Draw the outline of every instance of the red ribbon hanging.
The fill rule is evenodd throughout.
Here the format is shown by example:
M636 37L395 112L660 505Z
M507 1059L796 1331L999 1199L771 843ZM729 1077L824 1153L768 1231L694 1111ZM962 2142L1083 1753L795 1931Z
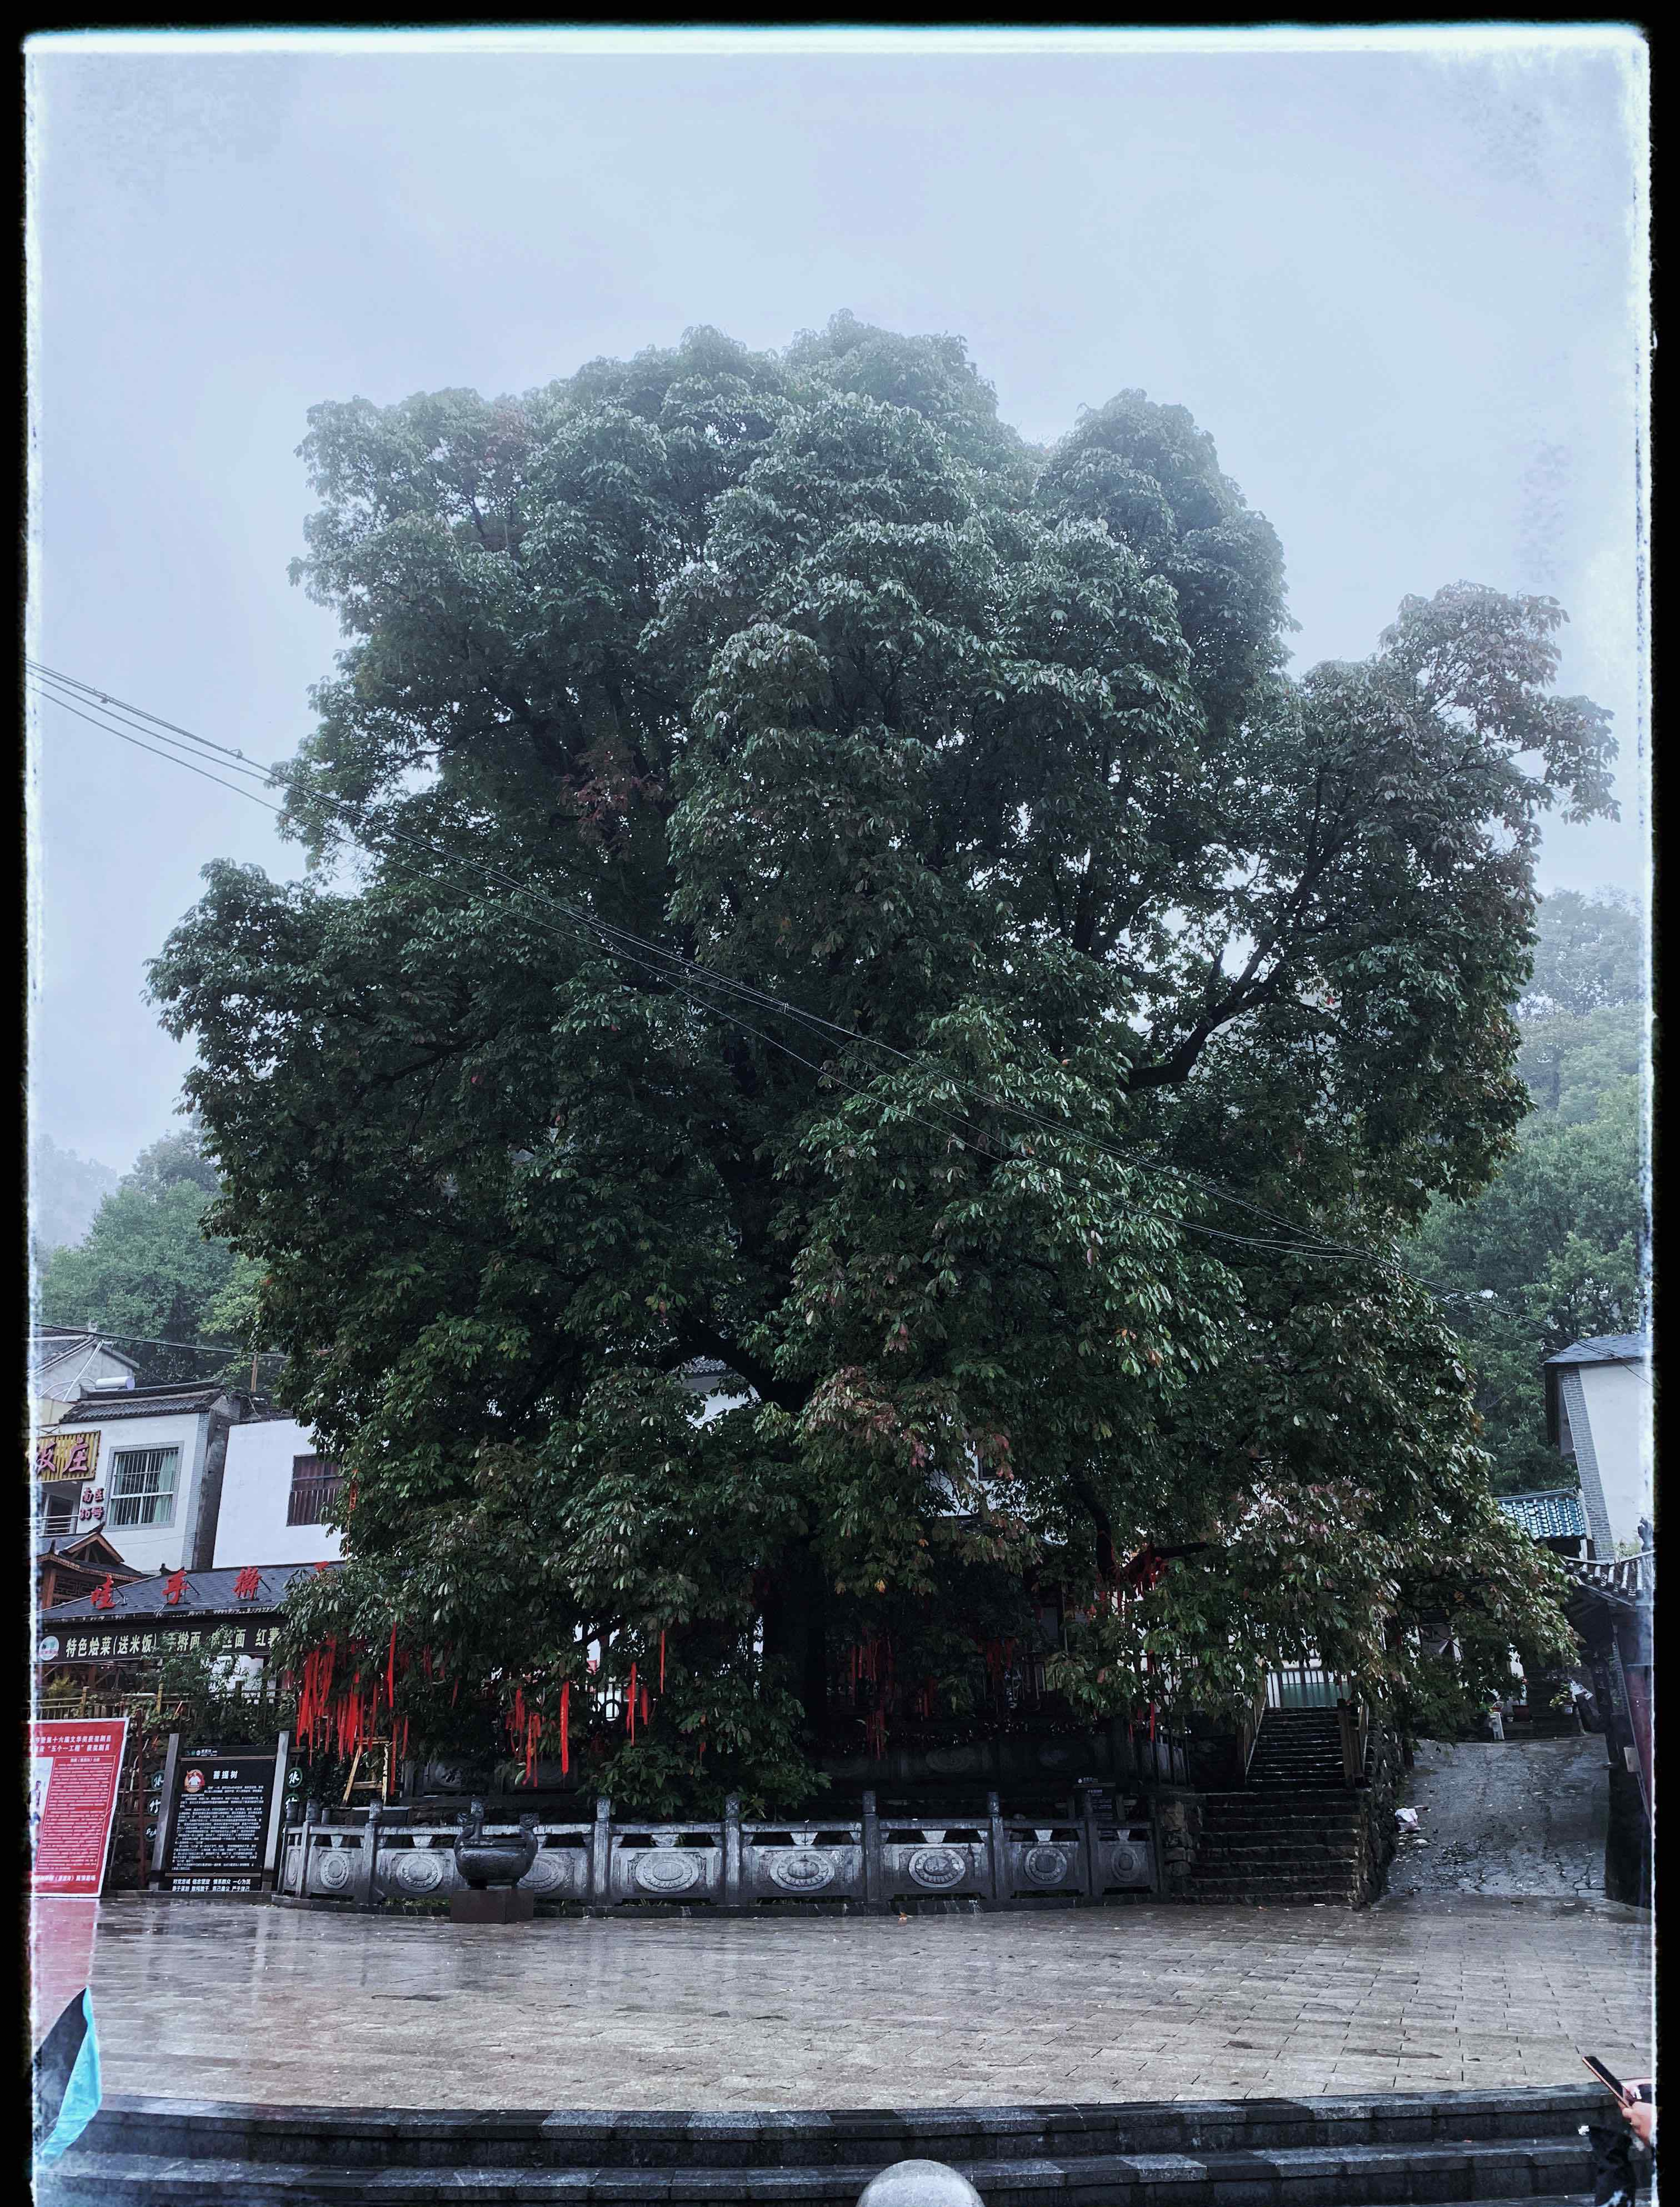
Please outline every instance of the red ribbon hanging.
M560 1696L560 1765L563 1777L569 1774L569 1709L571 1684L568 1681L562 1684Z
M386 1670L386 1690L387 1708L394 1711L394 1690L396 1670L396 1654L397 1635L396 1625L394 1622L392 1630Z
M630 1670L628 1691L626 1698L627 1719L629 1738L633 1742L635 1736L637 1688L637 1664L632 1660Z

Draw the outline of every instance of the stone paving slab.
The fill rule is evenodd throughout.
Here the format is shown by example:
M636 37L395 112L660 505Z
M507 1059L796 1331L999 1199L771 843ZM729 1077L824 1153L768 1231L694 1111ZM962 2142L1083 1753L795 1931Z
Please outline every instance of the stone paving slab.
M1370 1911L1146 1906L1044 1914L893 1918L575 1920L495 1927L224 1905L214 1900L123 1895L101 1904L92 1983L105 2084L113 2092L289 2104L407 2108L833 2108L1288 2096L1579 2082L1581 2050L1597 2053L1622 2075L1650 2075L1650 1918L1613 1903L1444 1896L1388 1901Z

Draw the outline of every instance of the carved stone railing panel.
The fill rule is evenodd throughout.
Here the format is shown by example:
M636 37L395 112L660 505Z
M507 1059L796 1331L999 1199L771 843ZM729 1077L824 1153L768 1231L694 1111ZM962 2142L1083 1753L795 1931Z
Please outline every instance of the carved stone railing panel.
M804 1899L863 1901L866 1897L864 1831L862 1825L786 1825L743 1827L741 1835L740 1900L744 1904Z

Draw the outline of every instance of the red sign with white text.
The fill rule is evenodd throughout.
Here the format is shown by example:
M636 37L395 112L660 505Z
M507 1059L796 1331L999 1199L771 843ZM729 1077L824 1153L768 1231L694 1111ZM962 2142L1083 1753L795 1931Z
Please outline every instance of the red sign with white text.
M33 1891L37 1893L97 1898L102 1887L114 1818L128 1724L125 1719L38 1721L33 1724L29 1805Z

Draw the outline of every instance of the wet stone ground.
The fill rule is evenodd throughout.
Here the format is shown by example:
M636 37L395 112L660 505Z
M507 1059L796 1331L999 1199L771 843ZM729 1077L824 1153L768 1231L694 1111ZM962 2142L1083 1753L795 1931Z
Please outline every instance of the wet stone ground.
M1551 1740L1480 1743L1420 1743L1402 1803L1418 1810L1419 1839L1401 1838L1386 1887L1391 1896L1455 1893L1552 1899L1602 1896L1609 1793L1605 1742L1596 1735Z
M101 1904L93 1989L106 2088L119 2092L276 2103L473 2108L831 2108L1324 2094L1578 2082L1581 2046L1629 2075L1648 2074L1649 1920L1608 1901L1442 1895L1391 1899L1372 1910L1140 1906L1047 1914L786 1920L546 1921L503 1927L281 1910L265 1904L131 1897Z

